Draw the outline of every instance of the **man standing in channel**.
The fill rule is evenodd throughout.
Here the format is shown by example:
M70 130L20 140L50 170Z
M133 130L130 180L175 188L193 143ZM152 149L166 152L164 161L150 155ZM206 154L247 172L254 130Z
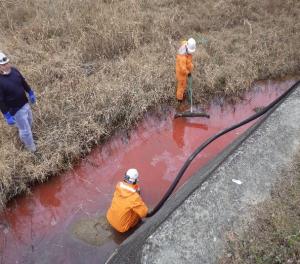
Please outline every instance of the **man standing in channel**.
M15 68L10 65L8 57L4 53L0 52L0 109L8 125L14 125L18 128L19 134L21 140L24 144L26 149L31 152L36 152L36 147L33 138L31 129L32 125L32 114L31 110L26 93L28 94L29 100L32 105L36 102L36 98L34 93L20 72Z

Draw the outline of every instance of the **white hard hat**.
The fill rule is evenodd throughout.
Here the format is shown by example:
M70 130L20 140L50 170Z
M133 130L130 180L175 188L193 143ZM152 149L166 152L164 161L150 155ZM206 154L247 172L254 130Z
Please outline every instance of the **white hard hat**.
M132 168L128 170L127 171L125 175L124 180L128 182L134 184L132 183L136 183L138 180L139 175L138 171L134 168Z
M189 38L187 42L187 49L188 53L192 53L195 52L196 48L196 43L195 39L191 38Z
M8 58L4 53L0 52L0 65L3 65L9 62L9 59Z

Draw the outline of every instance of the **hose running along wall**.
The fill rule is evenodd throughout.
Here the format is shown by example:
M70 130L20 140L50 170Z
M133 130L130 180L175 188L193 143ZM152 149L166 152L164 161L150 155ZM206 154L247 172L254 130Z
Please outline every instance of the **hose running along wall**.
M293 92L300 83L300 81L298 81L279 97L267 106L257 113L240 122L221 131L208 139L202 144L190 155L181 168L177 175L175 179L165 194L160 201L152 211L147 214L147 217L150 217L154 215L163 205L165 203L176 187L178 183L189 166L196 156L211 143L218 138L227 133L248 123L256 119L264 114L284 99L291 93Z

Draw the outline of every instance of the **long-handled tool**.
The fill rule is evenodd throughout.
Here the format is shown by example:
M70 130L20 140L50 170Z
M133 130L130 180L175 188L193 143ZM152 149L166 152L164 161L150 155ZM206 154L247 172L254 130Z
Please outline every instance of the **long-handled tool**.
M202 111L201 112L197 111L193 111L193 101L192 81L192 77L190 74L188 77L188 93L190 101L190 111L180 112L176 113L174 117L174 118L183 117L204 117L209 118L210 116L206 113Z

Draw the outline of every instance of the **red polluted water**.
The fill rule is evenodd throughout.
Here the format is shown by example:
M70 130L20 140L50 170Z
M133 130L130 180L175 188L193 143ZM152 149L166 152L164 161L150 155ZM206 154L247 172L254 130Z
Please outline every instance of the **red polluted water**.
M210 119L200 118L183 118L173 119L174 111L161 117L148 116L140 123L136 130L130 133L130 138L126 139L120 136L115 136L105 145L97 148L86 158L72 170L59 176L53 178L48 182L34 187L31 195L19 197L10 202L7 209L0 216L0 263L104 263L111 253L126 236L114 236L101 246L92 246L74 237L70 231L70 226L80 219L104 215L110 204L116 183L121 180L127 168L136 167L140 173L140 184L142 191L142 196L147 205L152 208L158 203L170 185L188 156L202 143L212 135L254 114L253 108L266 106L295 83L292 81L275 82L268 81L256 83L251 92L245 94L243 101L235 106L212 102L207 111L210 115ZM199 154L189 167L179 185L183 184L187 179L218 154L230 143L250 126L252 122L221 137Z

